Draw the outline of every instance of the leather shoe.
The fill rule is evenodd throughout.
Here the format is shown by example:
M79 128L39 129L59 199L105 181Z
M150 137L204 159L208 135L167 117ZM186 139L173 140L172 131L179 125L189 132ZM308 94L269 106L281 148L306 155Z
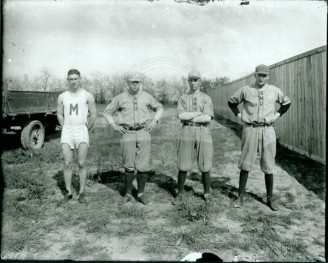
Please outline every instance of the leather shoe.
M123 198L120 204L120 206L122 206L131 201L132 201L132 196L128 194L126 194Z
M267 204L269 208L273 211L278 211L278 210L277 206L276 206L271 198L268 198L267 200Z
M138 201L143 204L146 205L150 205L151 203L145 196L143 193L142 195L137 197Z
M242 197L238 197L238 199L237 197L233 204L234 208L239 208L243 206L244 204L243 198Z

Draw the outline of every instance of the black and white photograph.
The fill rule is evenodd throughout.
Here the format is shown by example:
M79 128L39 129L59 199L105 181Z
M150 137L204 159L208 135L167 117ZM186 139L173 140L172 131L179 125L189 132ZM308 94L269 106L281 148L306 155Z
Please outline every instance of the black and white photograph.
M327 1L296 0L82 0L2 0L2 106L1 167L2 173L1 260L137 261L203 262L326 262L326 141Z

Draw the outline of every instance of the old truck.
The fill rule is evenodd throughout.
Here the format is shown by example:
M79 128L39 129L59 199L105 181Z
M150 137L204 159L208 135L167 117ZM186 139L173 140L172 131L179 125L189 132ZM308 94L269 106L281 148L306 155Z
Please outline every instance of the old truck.
M19 91L7 90L2 92L2 134L11 133L15 133L20 134L20 138L21 144L24 149L34 150L39 149L43 146L45 138L45 134L55 132L56 128L59 124L57 118L57 98L62 91L50 92L28 91Z

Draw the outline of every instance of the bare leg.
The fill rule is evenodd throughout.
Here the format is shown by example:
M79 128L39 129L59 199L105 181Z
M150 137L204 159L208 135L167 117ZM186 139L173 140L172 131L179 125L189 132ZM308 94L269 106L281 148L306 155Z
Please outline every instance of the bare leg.
M68 195L71 195L72 193L72 169L73 155L73 151L68 144L62 144L62 149L64 160L64 170L63 168L64 179L67 192L68 190Z
M80 187L79 194L84 193L86 183L87 175L87 168L85 163L86 161L88 150L88 146L84 143L80 143L78 149L78 161L79 171L80 183Z

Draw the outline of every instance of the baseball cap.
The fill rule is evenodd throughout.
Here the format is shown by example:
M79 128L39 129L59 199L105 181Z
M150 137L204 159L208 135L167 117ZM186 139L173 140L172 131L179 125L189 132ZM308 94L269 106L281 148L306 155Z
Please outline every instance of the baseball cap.
M127 80L132 81L139 81L139 83L142 79L141 74L138 72L130 72L128 75Z
M258 65L255 69L256 74L257 73L264 74L269 74L269 67L263 64Z
M188 79L193 78L201 79L199 78L201 78L201 74L197 71L195 70L191 70L193 71L190 71L188 75Z

